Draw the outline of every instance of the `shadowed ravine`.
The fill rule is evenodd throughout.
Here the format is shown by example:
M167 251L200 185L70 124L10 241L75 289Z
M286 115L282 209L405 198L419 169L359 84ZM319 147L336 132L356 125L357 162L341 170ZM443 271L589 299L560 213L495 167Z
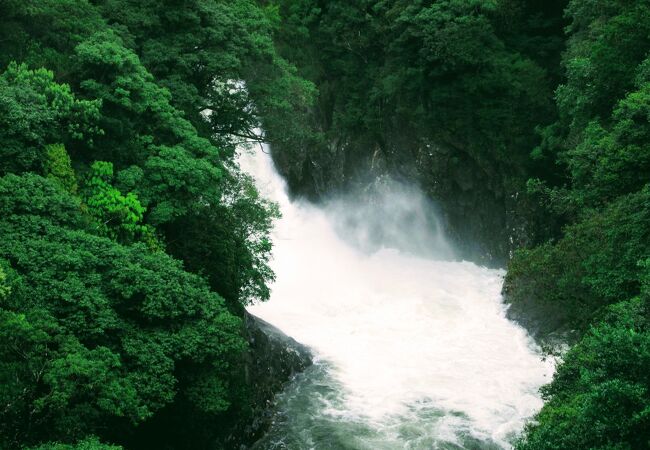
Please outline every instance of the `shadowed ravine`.
M454 260L452 251L439 230L433 211L417 190L394 186L375 196L372 204L361 205L349 198L318 207L290 200L269 155L260 151L240 156L240 166L254 176L262 194L279 203L283 216L274 228L274 258L272 266L277 275L270 302L251 307L250 311L312 349L316 363L290 383L279 397L272 427L266 436L254 446L259 449L352 449L509 448L509 441L542 405L537 389L551 378L552 362L543 362L536 346L522 328L506 319L500 293L504 272Z

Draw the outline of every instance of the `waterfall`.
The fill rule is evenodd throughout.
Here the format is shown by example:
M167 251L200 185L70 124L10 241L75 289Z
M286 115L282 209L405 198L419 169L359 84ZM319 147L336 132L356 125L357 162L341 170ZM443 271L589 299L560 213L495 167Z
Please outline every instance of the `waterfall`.
M284 332L313 350L316 364L298 377L278 397L272 430L254 447L259 449L284 448L292 449L509 448L511 440L543 405L537 390L552 377L553 363L542 359L538 348L522 328L507 320L500 293L504 272L456 260L436 219L435 209L416 188L390 183L365 203L350 195L317 206L288 198L285 182L277 172L267 151L243 152L238 159L242 168L254 177L261 194L277 202L283 215L273 231L274 255L272 266L277 276L269 302L249 307L250 312L280 328Z

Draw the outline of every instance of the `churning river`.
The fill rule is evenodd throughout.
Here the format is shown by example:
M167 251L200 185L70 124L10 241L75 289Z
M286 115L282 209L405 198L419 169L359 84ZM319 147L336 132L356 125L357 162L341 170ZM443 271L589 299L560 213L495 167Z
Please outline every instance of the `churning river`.
M537 389L551 379L553 362L542 360L538 349L523 329L507 320L500 293L504 272L456 260L436 222L434 209L417 190L392 183L365 205L350 196L319 206L291 201L268 153L259 151L241 154L240 166L254 177L262 194L278 203L283 216L275 226L273 268L277 277L270 301L249 308L250 312L271 323L312 350L316 364L294 379L278 397L272 428L253 448L258 449L509 449L511 438L521 431L525 421L542 407Z

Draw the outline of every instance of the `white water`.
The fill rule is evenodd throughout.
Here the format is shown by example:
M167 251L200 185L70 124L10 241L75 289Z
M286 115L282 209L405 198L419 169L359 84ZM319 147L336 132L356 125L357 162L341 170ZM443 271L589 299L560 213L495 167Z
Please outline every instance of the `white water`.
M500 293L504 272L480 267L472 263L448 261L452 252L439 231L428 232L424 225L431 213L421 195L413 189L397 189L381 195L373 206L356 204L350 199L337 201L324 208L289 200L284 183L268 155L259 151L239 157L241 166L255 177L261 193L279 203L283 215L273 232L275 281L270 301L248 309L314 351L318 364L294 381L279 401L275 426L258 448L370 448L509 448L509 441L542 405L537 389L549 380L553 369L551 362L543 362L531 340L521 328L506 319ZM421 256L399 250L418 250ZM379 235L382 242L371 242Z

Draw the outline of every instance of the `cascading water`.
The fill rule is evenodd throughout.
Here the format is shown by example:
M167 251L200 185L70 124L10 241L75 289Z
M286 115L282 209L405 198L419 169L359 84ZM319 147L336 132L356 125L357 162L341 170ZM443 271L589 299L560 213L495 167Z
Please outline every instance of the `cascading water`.
M279 203L283 216L274 229L274 257L272 265L277 277L270 301L249 308L250 312L277 326L288 335L313 349L315 364L289 384L278 398L272 428L253 448L260 449L357 449L508 448L510 440L542 405L537 391L552 375L553 363L543 360L524 330L507 320L500 294L503 272L480 267L472 263L449 260L452 252L439 231L428 205L417 190L393 187L376 196L371 204L359 204L348 197L321 207L289 200L283 179L277 174L268 153L242 153L239 164L254 177L262 194Z

